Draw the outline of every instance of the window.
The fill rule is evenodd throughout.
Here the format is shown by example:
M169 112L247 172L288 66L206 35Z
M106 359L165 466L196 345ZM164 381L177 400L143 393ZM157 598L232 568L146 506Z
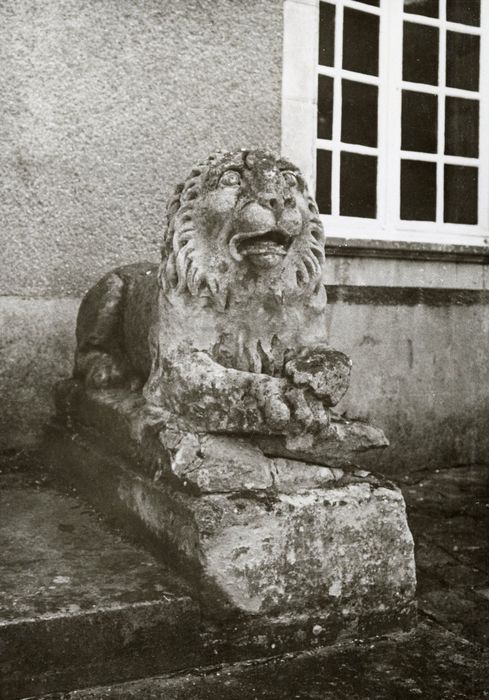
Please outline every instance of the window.
M285 0L283 151L299 163L315 186L318 205L330 236L484 245L489 242L489 129L481 130L479 124L488 123L489 57L485 27L489 19L489 2L469 0Z

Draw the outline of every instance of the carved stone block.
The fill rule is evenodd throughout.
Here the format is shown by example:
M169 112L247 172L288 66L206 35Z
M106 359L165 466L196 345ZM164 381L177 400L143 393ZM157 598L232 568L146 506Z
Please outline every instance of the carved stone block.
M218 609L270 616L320 615L328 617L337 634L375 616L388 618L387 628L397 627L413 613L415 578L412 537L408 529L402 495L392 484L353 467L344 456L345 442L330 446L330 458L322 466L264 454L260 446L248 438L181 431L166 420L166 415L149 408L139 393L122 390L87 392L76 380L60 383L57 392L58 417L63 423L51 437L50 463L93 502L107 511L121 510L135 519L160 543L161 552L172 559L175 565L191 573L207 603Z
M159 268L149 263L129 265L109 272L84 296L78 317L74 376L91 389L142 388L147 404L166 410L189 430L252 435L283 436L290 445L307 435L309 444L325 442L330 426L329 408L337 403L348 388L351 362L344 354L328 346L326 336L326 292L322 281L325 237L317 207L299 170L290 162L264 150L217 153L195 167L170 200Z
M84 296L77 320L77 347L73 378L57 387L58 420L63 425L49 446L52 463L102 508L120 510L151 533L168 556L192 573L204 598L241 613L271 616L315 615L340 633L368 619L401 619L411 610L415 585L413 549L401 494L393 485L354 470L357 453L389 444L381 430L361 422L344 420L332 410L348 388L351 360L326 342L326 292L323 284L325 236L318 209L299 170L292 163L265 150L217 153L195 167L169 200L160 267L145 262L111 271Z

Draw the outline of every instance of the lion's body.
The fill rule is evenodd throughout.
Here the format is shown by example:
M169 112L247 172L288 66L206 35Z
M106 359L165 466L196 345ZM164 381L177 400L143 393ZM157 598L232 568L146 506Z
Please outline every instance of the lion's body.
M216 429L267 432L283 431L293 412L299 424L314 415L318 425L327 421L322 405L332 405L334 398L315 398L310 389L293 387L290 376L305 376L305 348L322 355L323 372L339 372L342 394L347 384L350 363L336 359L334 371L326 366L332 357L325 348L325 313L326 297L322 279L324 256L324 235L316 206L296 168L286 161L262 151L217 155L195 168L185 183L179 186L168 208L168 222L160 267L146 263L122 267L108 274L84 297L78 318L75 375L93 387L145 384L144 392L148 401L189 417L195 425L212 430ZM294 358L303 357L299 375ZM316 376L310 385L319 386Z
M164 302L160 307L161 332L166 336L165 346L170 349L175 338L209 354L223 366L240 370L277 376L283 373L285 350L321 340L324 332L315 307L305 308L303 304L285 306L277 302L272 293L267 296L246 300L240 309L232 308L217 312L214 307L196 302L192 307L181 303L178 296L169 304ZM151 367L149 336L152 326L158 322L158 265L149 263L136 263L115 269L102 278L84 297L78 316L77 331L77 355L74 377L84 377L83 357L87 353L97 350L110 356L121 369L113 384L124 383L124 377L131 381L138 378L142 384L148 379ZM186 342L182 337L186 330L188 335ZM186 322L182 328L182 317Z
M90 368L86 368L95 352L107 358L107 362L94 362L95 371L99 370L99 375L89 377L95 385L98 383L117 384L129 382L143 383L147 380L151 365L150 349L148 341L150 328L154 322L157 309L158 286L157 279L158 265L150 263L137 263L118 268L105 275L85 296L80 307L77 323L77 348L74 374L75 378L86 378Z

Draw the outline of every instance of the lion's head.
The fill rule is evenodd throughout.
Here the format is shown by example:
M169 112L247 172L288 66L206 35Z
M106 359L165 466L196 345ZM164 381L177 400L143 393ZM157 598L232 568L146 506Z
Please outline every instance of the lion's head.
M162 251L160 282L164 289L193 295L210 297L224 305L230 289L243 285L280 286L286 295L310 296L321 283L325 238L317 207L298 168L285 159L263 150L241 150L233 152L214 154L193 169L184 183L178 186L167 210L167 224Z

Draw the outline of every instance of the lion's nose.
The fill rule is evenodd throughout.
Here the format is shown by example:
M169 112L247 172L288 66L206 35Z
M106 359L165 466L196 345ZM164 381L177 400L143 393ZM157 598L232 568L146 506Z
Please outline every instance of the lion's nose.
M275 193L262 193L259 197L259 203L263 206L267 207L271 209L275 212L279 212L283 210L284 205L283 198Z

